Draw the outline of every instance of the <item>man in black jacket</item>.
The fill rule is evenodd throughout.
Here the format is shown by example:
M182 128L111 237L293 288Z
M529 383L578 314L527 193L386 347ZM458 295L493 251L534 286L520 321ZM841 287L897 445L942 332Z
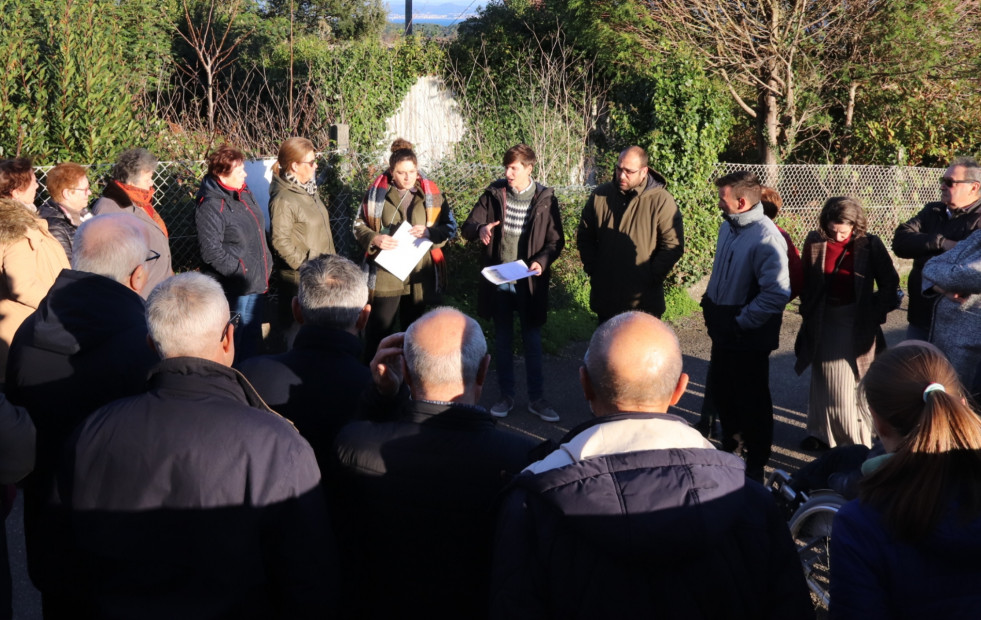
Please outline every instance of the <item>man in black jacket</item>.
M244 378L232 368L235 323L220 285L208 276L191 271L165 280L154 289L147 301L147 321L152 343L162 360L151 373L146 393L113 402L92 414L74 435L70 455L59 479L61 493L71 510L73 542L77 561L75 618L329 618L335 586L324 499L319 487L319 473L312 449L288 421L269 410Z
M899 226L894 234L892 248L898 257L914 260L908 279L909 301L907 339L927 340L931 329L935 299L925 297L922 288L922 270L927 260L951 249L981 226L981 165L972 157L958 157L953 160L941 179L941 201L928 203L916 216Z
M485 618L495 500L509 478L529 462L528 453L537 444L529 438L496 429L494 417L477 405L490 360L480 326L471 318L451 308L437 308L410 325L406 333L384 338L370 366L378 391L372 390L374 418L383 418L398 407L396 419L382 422L356 421L343 428L336 442L338 464L336 522L351 600L357 604L348 612L349 617L396 618L418 609L428 618Z
M682 397L688 383L677 338L669 327L650 315L635 311L615 316L600 327L593 336L580 373L583 390L596 419L570 431L558 450L529 466L515 481L504 503L498 524L490 616L494 618L713 618L776 619L814 616L801 569L788 529L767 489L745 477L743 462L734 455L717 450L681 418L664 413Z
M131 214L117 213L99 216L82 223L76 235L71 269L62 271L36 312L23 322L12 341L7 368L7 394L11 401L27 408L37 428L37 460L35 470L25 483L25 527L29 574L41 594L46 618L72 617L72 607L62 608L60 591L70 579L65 575L66 517L55 488L55 473L61 462L65 441L82 421L97 408L119 398L141 392L150 369L160 358L148 347L144 300L140 295L147 282L149 260L154 259L139 220Z
M299 268L299 293L292 301L293 315L300 328L290 351L276 355L251 357L238 367L270 407L293 422L313 448L324 474L333 442L340 428L355 417L362 393L372 383L370 371L361 360L362 348L359 333L364 327L370 312L366 276L357 265L342 256L331 254L305 261Z
M544 377L542 355L541 330L547 319L549 285L552 265L564 249L564 236L558 202L552 189L535 182L532 174L537 155L527 144L517 144L503 155L505 178L496 180L484 191L461 228L461 235L468 241L482 243L481 266L488 267L523 260L530 271L530 276L496 286L480 275L478 289L478 311L481 317L494 320L496 366L500 398L489 410L496 417L506 417L514 406L516 396L513 357L514 315L519 317L525 360L529 412L548 422L558 422L560 417L544 395Z

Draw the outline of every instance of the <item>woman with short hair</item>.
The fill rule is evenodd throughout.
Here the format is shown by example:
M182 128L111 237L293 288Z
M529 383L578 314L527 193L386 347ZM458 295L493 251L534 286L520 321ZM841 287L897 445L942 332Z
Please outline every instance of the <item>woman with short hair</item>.
M264 216L247 185L243 153L228 145L222 145L207 157L208 171L201 184L196 199L195 218L199 248L203 264L202 271L213 276L222 284L232 312L240 314L240 324L235 332L236 362L258 353L262 337L261 330L264 294L268 291L272 260L266 241Z
M70 265L61 244L49 233L47 222L38 216L34 204L38 184L30 160L22 158L0 161L0 383L5 375L7 357L13 337L21 323L36 310L62 269L69 269Z
M279 301L278 317L281 328L285 330L292 322L291 301L298 292L300 265L307 260L326 254L335 254L335 248L328 211L319 194L316 177L317 158L313 143L303 137L291 137L281 144L277 160L272 167L269 207L271 242L274 255L277 294Z
M886 454L863 463L858 500L846 504L837 514L833 524L831 542L831 618L899 618L977 618L981 607L981 564L978 559L981 548L981 418L969 407L967 394L954 369L939 351L925 343L909 343L884 353L873 362L861 385Z
M801 374L808 366L812 366L807 421L808 436L800 443L803 450L822 450L841 445L871 445L871 424L864 406L856 397L856 388L877 353L885 348L885 340L880 326L889 312L897 307L899 278L886 248L878 237L866 233L867 221L863 208L855 199L848 197L833 197L826 202L819 217L819 229L808 234L803 248L804 280L800 309L803 320L795 346L797 374Z
M159 160L145 148L134 148L121 152L112 170L111 176L100 198L93 203L91 210L94 215L121 212L130 213L138 218L146 234L149 248L157 258L147 262L147 282L141 294L146 299L154 287L173 273L168 229L164 221L152 204L154 193L154 176Z
M48 171L45 179L49 198L38 209L39 216L47 221L50 233L61 243L69 260L71 260L75 233L82 222L92 217L88 204L91 191L86 169L78 164L66 162L55 166Z
M365 252L365 260L368 267L372 310L366 328L366 354L370 359L381 339L395 331L396 317L402 330L423 314L428 306L438 304L446 284L446 266L441 248L457 234L457 223L448 204L436 184L419 173L417 157L409 141L399 138L392 143L388 169L375 179L366 194L354 226L354 236ZM433 243L432 249L423 256L405 279L399 278L373 261L380 251L398 248L398 242L393 236L404 221L410 224L409 234L415 238L425 238Z

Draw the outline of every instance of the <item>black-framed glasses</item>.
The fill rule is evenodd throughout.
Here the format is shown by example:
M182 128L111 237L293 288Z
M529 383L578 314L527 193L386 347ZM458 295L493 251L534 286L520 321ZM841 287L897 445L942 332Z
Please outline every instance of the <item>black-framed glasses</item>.
M149 256L145 258L144 262L151 262L156 260L160 258L160 253L154 250L150 250L150 254Z
M955 184L964 183L973 183L978 182L973 180L958 180L947 177L942 177L940 180L941 185L947 188L952 188Z
M313 160L309 161L304 161L299 162L297 163L314 166L318 165L316 160Z
M229 326L234 326L237 330L241 321L241 314L238 312L231 312L229 320L223 330L221 336L220 341L224 341L227 335L228 330Z

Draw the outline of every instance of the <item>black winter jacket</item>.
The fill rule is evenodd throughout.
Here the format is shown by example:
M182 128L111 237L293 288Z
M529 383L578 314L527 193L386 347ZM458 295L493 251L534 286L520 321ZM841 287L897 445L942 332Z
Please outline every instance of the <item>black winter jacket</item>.
M267 409L243 376L229 368L203 359L183 357L163 360L152 373L146 393L112 403L94 413L76 432L61 480L62 495L70 504L77 563L78 617L119 618L330 618L330 598L335 592L334 563L317 465L311 448L288 421Z
M78 227L74 224L69 216L50 199L47 199L38 209L38 216L46 220L48 224L48 230L51 235L60 242L65 251L67 257L70 263L72 257L73 243L75 233ZM82 211L82 218L89 212L87 208Z
M530 206L532 213L519 242L518 257L530 266L531 262L538 262L542 266L543 274L525 279L530 290L528 305L523 311L533 325L540 326L546 322L551 265L557 259L564 248L565 240L559 206L552 189L536 183L535 193ZM478 200L461 229L461 234L466 240L479 242L479 230L482 226L498 221L503 224L492 229L493 237L491 244L482 247L481 267L502 264L501 245L505 218L507 183L505 179L499 179L490 185ZM494 311L494 292L497 286L480 276L478 295L478 312L481 317L492 318Z
M204 271L213 275L219 280L228 296L232 297L267 292L272 266L272 257L267 245L264 216L247 185L240 190L235 190L223 185L213 175L206 175L198 191L195 218L199 245Z
M305 324L300 327L290 351L276 355L251 357L241 362L239 369L269 406L292 422L313 447L322 470L325 474L335 439L340 429L355 418L363 391L372 385L371 373L367 366L361 362L362 344L357 336L341 330L314 325Z
M916 216L899 226L895 231L892 243L893 252L900 258L913 259L913 265L908 277L909 299L908 322L929 332L932 323L933 309L936 299L924 297L922 291L922 270L927 260L953 248L960 241L965 239L981 226L981 201L976 203L958 211L951 218L945 204L941 202L929 202Z
M337 464L335 510L345 572L350 579L351 617L374 618L400 618L417 609L427 618L486 618L495 500L508 481L530 461L528 454L536 443L524 436L497 429L493 418L482 408L423 401L407 401L396 420L385 422L356 421L343 428L336 442Z
M567 618L788 619L814 616L792 539L772 497L761 485L746 479L743 462L732 454L708 449L664 449L597 456L538 474L524 472L515 480L501 510L492 581L491 618ZM593 424L650 414L619 414L597 419L570 432L564 442Z
M61 587L72 579L63 557L68 538L68 523L55 491L55 473L61 462L66 441L79 424L96 409L114 400L142 392L150 369L159 362L159 357L148 345L144 302L141 296L110 278L81 271L63 270L36 312L21 325L12 342L6 378L7 394L12 401L28 409L37 428L37 457L35 470L25 483L25 530L28 552L28 567L32 581L47 596L56 596Z

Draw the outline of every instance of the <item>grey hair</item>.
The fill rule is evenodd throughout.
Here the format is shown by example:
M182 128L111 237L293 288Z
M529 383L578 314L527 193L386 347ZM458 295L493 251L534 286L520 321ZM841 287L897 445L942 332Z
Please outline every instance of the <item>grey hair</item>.
M215 279L197 272L186 272L166 279L155 287L147 300L146 317L150 335L161 357L168 358L183 356L208 357L221 339L222 333L230 317L229 306L221 286Z
M960 156L953 159L950 164L950 167L959 166L965 168L965 178L968 180L981 183L981 165L974 157L966 156Z
M133 180L142 173L149 170L155 170L159 163L159 160L151 152L144 148L134 148L122 152L119 156L112 170L112 178L120 182L129 184Z
M98 216L82 223L75 234L71 261L72 269L92 273L110 278L124 285L128 285L130 276L136 268L147 259L149 252L147 241L139 219L128 213L113 213Z
M637 312L624 312L603 323L594 333L584 358L584 363L592 385L598 399L608 403L641 403L669 399L677 386L683 370L683 364L680 346L676 334L666 325L674 344L673 351L659 350L651 350L641 359L637 360L645 372L638 377L630 380L617 376L609 364L609 353L615 332L625 323L631 320Z
M478 323L472 318L451 307L438 307L426 313L406 330L403 347L403 356L410 373L423 383L430 386L454 384L462 380L464 386L472 385L476 380L480 365L487 352L486 340ZM439 355L426 350L415 342L414 333L416 325L436 314L445 312L460 313L466 320L461 350Z
M304 262L299 269L300 280L298 294L302 315L305 323L336 329L349 329L356 325L361 312L368 302L367 275L354 263L346 258L333 254L326 254Z

